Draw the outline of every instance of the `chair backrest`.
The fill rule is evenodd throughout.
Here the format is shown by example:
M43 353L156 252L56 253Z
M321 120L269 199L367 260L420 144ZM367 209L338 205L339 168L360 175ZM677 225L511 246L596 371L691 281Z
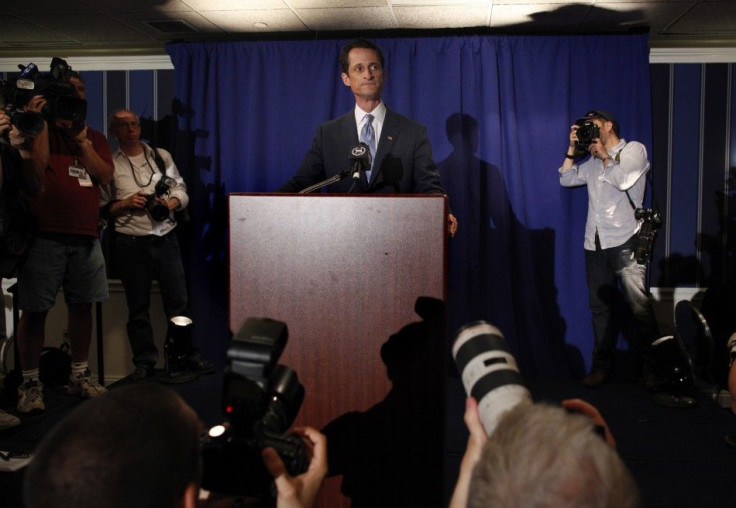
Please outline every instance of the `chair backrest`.
M682 300L675 305L675 324L677 333L691 359L695 377L714 384L713 365L714 343L710 328L705 317L690 301Z

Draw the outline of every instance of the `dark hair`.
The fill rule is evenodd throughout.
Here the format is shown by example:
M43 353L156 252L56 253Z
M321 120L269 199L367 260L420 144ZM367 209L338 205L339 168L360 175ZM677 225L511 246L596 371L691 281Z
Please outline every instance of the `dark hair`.
M372 42L363 38L358 38L347 44L342 49L339 58L340 66L342 72L347 74L349 69L349 53L352 49L361 48L374 50L378 55L381 67L385 67L384 62L384 56L382 50Z
M200 467L199 439L200 425L194 413L178 395L170 389L153 384L135 384L114 389L77 407L43 439L25 476L24 496L27 507L84 508L173 508L182 498L189 483L199 483Z

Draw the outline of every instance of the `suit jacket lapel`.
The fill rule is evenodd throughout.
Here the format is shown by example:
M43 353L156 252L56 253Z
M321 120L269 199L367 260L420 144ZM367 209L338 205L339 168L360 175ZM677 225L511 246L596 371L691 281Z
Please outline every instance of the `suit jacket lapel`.
M392 111L387 106L386 114L383 125L379 142L378 144L370 182L371 184L375 183L379 173L382 160L391 150L392 145L398 134L398 128L399 124L398 120Z

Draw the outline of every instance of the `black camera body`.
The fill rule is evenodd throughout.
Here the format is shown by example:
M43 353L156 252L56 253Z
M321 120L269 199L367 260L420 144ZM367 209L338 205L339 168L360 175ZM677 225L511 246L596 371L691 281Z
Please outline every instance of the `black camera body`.
M297 435L287 432L297 415L304 397L304 389L293 370L277 362L287 342L288 331L285 323L268 319L249 318L231 342L227 352L229 364L225 371L223 385L223 411L228 421L225 433L217 437L209 436L203 447L203 473L202 484L205 489L222 494L266 498L273 495L272 487L273 479L263 464L261 452L266 446L276 449L291 476L300 474L307 470L308 460L302 439Z
M161 198L167 194L173 188L177 185L176 181L172 178L165 175L162 175L161 179L156 184L153 193L146 196L147 202L146 200L145 208L154 220L160 222L169 218L169 209L167 205L159 201L158 198Z
M634 249L634 256L638 264L646 264L651 258L652 249L657 230L663 225L663 219L660 212L654 208L637 208L635 211L635 218L642 223L636 238Z
M20 76L14 80L0 83L0 87L5 109L11 117L11 123L26 136L36 135L42 131L44 119L50 121L57 119L70 121L79 126L83 126L86 119L87 105L86 99L77 98L75 87L69 83L72 70L65 60L54 56L51 62L49 72L39 73L35 64L31 63L26 66L19 66L21 70ZM40 94L45 98L46 104L41 113L22 111L32 97Z
M599 126L589 119L584 118L576 121L575 123L578 127L576 134L578 139L576 144L575 151L576 155L582 156L582 155L586 154L590 146L600 135L600 131Z

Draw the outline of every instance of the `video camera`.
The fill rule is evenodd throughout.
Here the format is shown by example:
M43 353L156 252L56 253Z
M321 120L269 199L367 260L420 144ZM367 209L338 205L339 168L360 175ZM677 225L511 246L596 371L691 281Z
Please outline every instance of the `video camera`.
M156 199L161 198L167 194L172 188L176 187L177 183L174 179L166 175L162 175L160 180L156 184L153 193L146 196L147 200L145 206L146 209L154 220L159 222L168 219L170 210L167 205Z
M273 479L263 464L261 452L265 447L272 447L277 451L291 476L300 474L307 470L308 460L302 439L297 435L287 432L297 415L304 398L304 388L293 369L277 363L287 342L288 331L285 323L269 319L249 318L226 350L229 363L224 375L223 408L228 423L211 428L203 445L203 488L221 494L254 497L262 499L274 495Z
M49 120L60 119L70 121L78 125L83 125L86 119L87 105L86 100L77 97L75 88L69 81L73 71L66 61L55 56L51 62L49 72L39 73L38 67L32 62L26 66L19 65L20 73L18 77L13 80L4 81L0 82L0 100L2 108L9 114L12 124L26 136L38 135L43 129L43 120ZM24 107L28 104L31 98L40 94L47 101L41 113L23 111Z

